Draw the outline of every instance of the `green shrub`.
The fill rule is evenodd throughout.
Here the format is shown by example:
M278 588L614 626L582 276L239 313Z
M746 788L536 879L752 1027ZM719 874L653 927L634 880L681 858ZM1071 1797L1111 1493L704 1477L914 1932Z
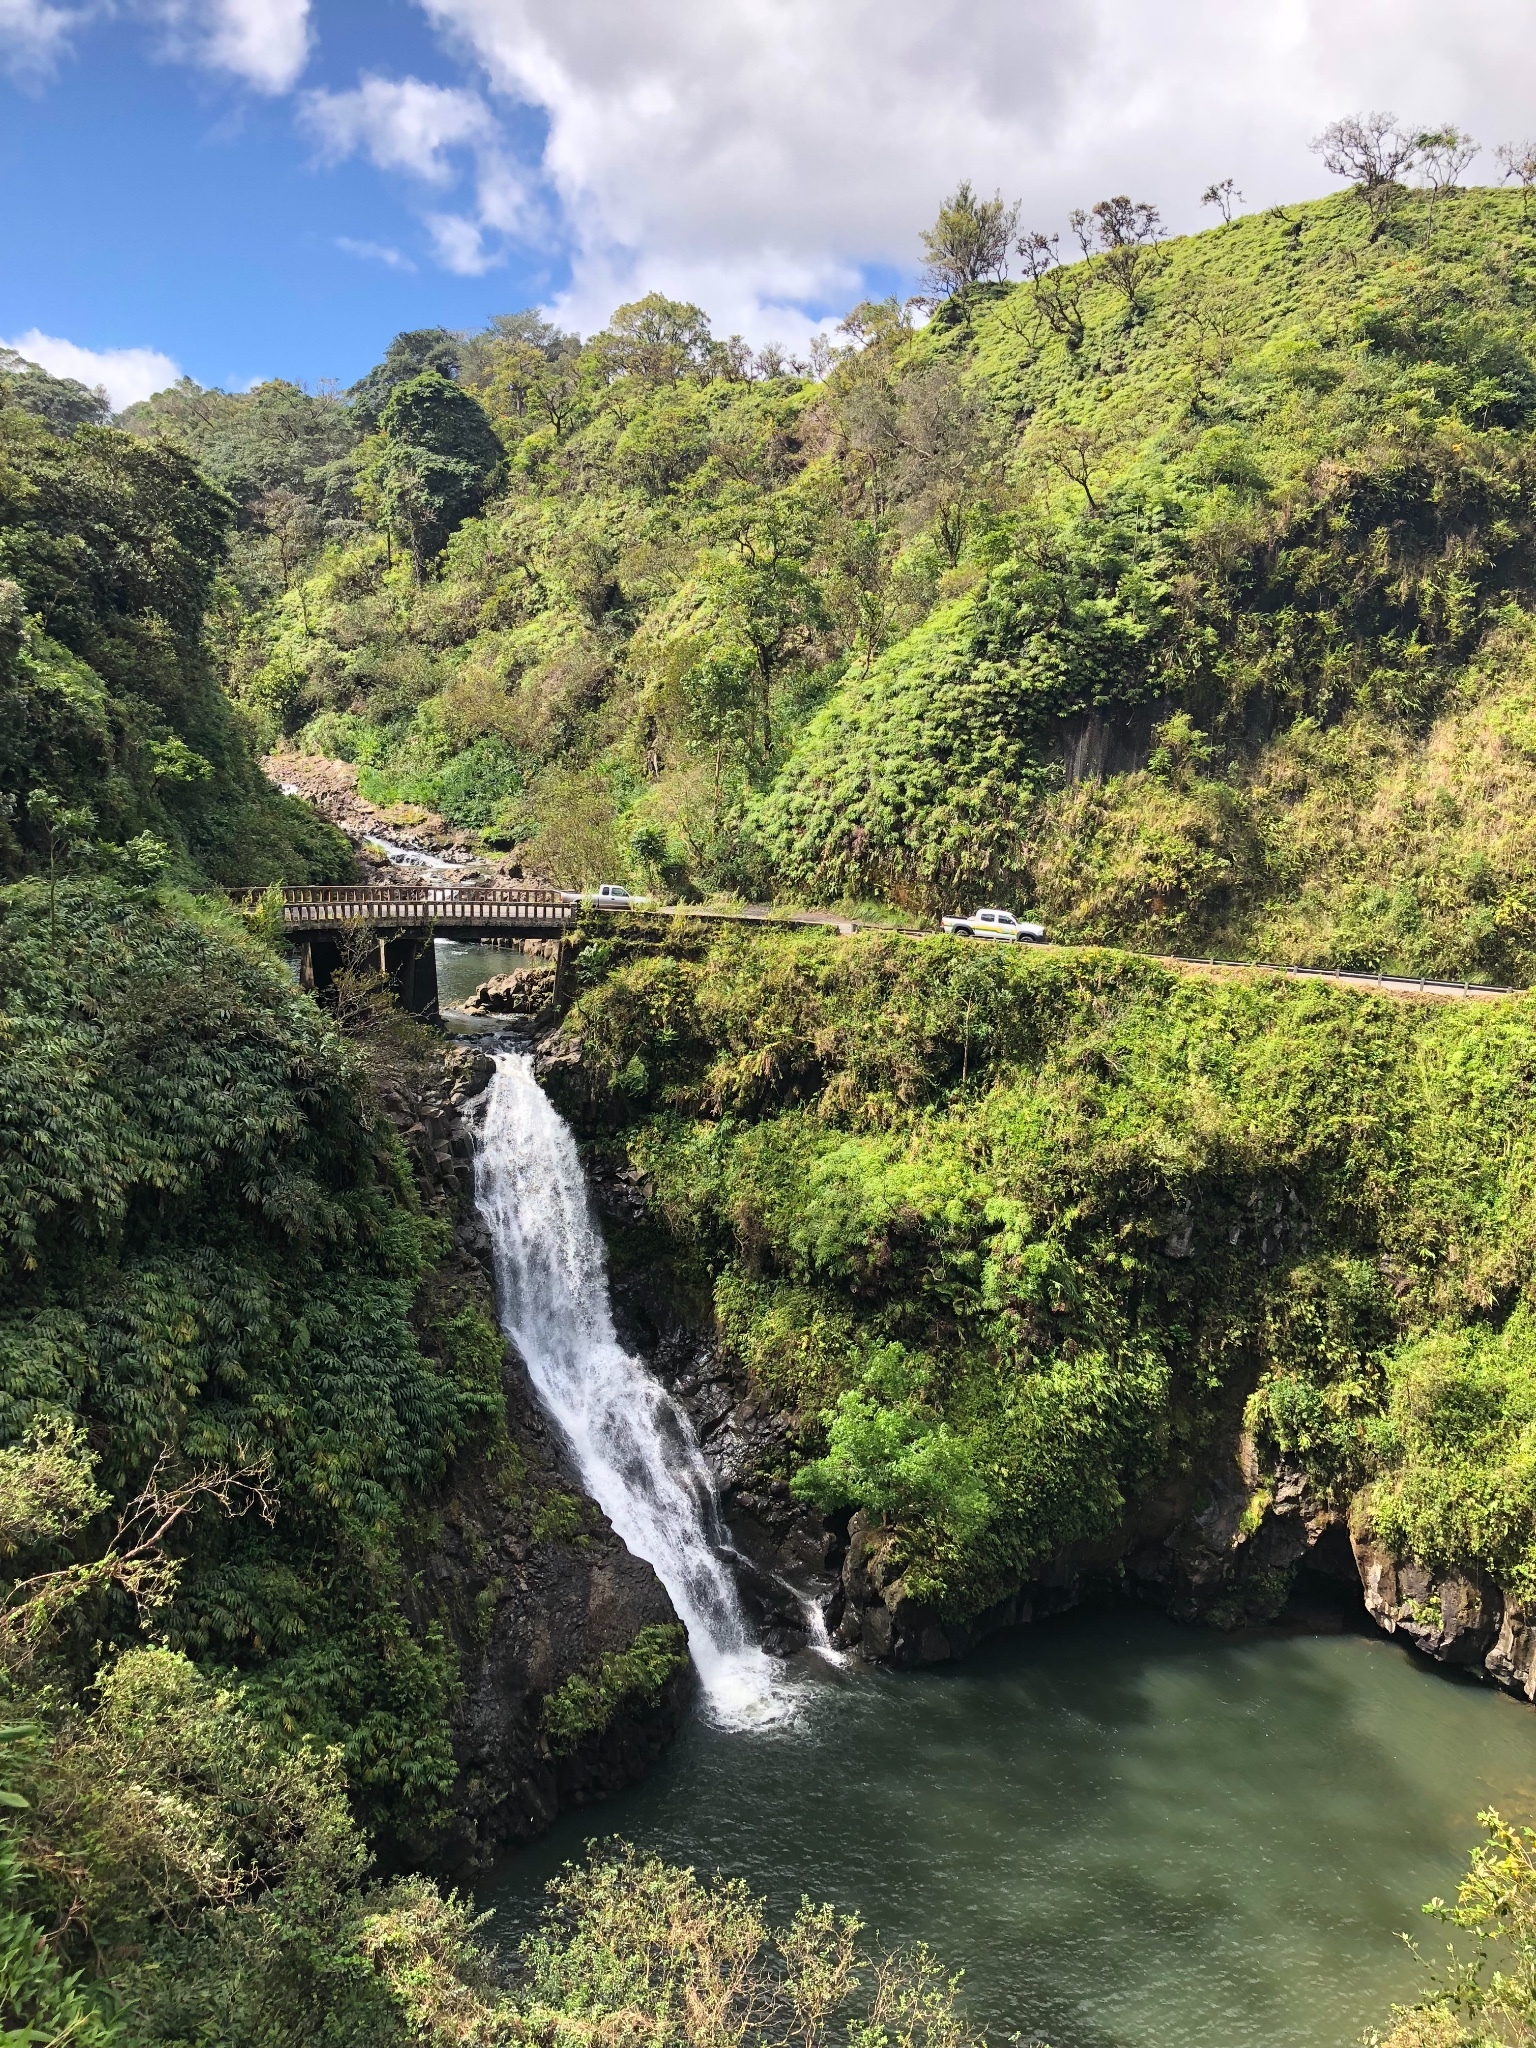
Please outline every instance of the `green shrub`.
M555 1751L568 1753L588 1737L602 1733L623 1704L639 1702L655 1704L668 1681L688 1664L686 1633L674 1624L655 1624L642 1627L624 1650L606 1653L591 1670L571 1673L544 1702L540 1722Z

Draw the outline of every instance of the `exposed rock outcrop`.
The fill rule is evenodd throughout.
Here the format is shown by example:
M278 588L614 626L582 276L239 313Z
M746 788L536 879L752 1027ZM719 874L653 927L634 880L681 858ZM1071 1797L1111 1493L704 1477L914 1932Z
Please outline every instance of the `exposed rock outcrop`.
M1484 1669L1493 1680L1506 1690L1536 1701L1536 1611L1514 1598L1505 1596L1497 1636L1484 1661Z
M1402 1635L1436 1661L1488 1670L1488 1675L1501 1679L1501 1671L1488 1661L1497 1641L1501 1640L1505 1603L1499 1589L1483 1578L1452 1570L1434 1572L1415 1562L1398 1560L1378 1544L1368 1531L1352 1533L1352 1545L1368 1612L1385 1633ZM1512 1673L1518 1665L1513 1632L1507 1659Z
M468 862L479 858L469 835L454 830L438 815L419 806L379 807L362 796L358 788L358 768L352 763L313 754L284 753L267 756L261 764L266 775L284 791L299 795L360 848L374 836L448 860Z
M552 967L524 968L487 979L462 1006L466 1013L478 1016L497 1016L532 1020L547 1008L555 994L556 970Z

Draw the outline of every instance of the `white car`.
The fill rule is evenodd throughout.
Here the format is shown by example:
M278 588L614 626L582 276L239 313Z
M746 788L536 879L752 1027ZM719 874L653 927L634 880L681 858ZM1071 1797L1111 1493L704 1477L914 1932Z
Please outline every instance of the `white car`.
M605 882L596 890L591 899L594 907L621 910L628 910L638 901L650 900L633 897L629 891L621 885Z
M942 919L943 930L952 935L969 938L973 937L1010 942L1042 942L1045 938L1045 928L1039 924L1022 922L1010 911L997 908L981 908L967 917L946 917Z

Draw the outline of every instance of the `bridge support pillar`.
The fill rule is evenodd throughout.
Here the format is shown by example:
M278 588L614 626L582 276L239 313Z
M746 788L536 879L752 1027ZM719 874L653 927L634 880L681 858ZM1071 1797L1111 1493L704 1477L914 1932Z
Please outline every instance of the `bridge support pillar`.
M403 1008L422 1021L437 1022L439 1001L434 940L430 932L406 934L378 941L379 970L390 982Z
M355 965L371 966L389 982L403 1008L422 1021L437 1022L439 1002L434 943L431 934L409 933L368 939L359 962L357 946L345 947L338 939L321 937L306 938L299 947L299 980L304 990L323 998L347 958Z
M341 964L341 947L334 938L306 938L299 946L299 984L312 995L322 995L329 987Z

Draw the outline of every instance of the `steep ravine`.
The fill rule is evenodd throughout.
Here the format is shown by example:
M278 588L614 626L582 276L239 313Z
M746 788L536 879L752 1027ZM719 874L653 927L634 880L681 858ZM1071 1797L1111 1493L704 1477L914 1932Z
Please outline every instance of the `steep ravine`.
M643 1775L673 1735L686 1709L692 1683L671 1601L653 1569L627 1549L581 1484L534 1399L522 1363L508 1346L505 1353L506 1445L490 1457L479 1447L462 1453L439 1490L421 1506L414 1547L413 1621L445 1629L457 1650L462 1690L451 1721L458 1770L453 1827L438 1840L400 1845L407 1856L464 1875L486 1867L504 1850L545 1830L561 1810L605 1797ZM490 1239L474 1205L473 1165L476 1136L465 1113L489 1081L492 1063L477 1051L446 1045L439 1073L423 1088L385 1089L383 1102L411 1157L423 1203L451 1227L451 1246L436 1278L430 1313L441 1324L470 1308L495 1326Z
M613 1297L620 1333L675 1394L694 1424L737 1551L743 1591L769 1648L784 1655L806 1646L805 1597L819 1602L834 1643L876 1662L908 1667L949 1661L1001 1629L1024 1625L1107 1595L1134 1598L1187 1622L1231 1628L1273 1621L1298 1589L1319 1581L1360 1602L1376 1625L1436 1661L1471 1671L1511 1693L1536 1702L1536 1612L1485 1575L1451 1568L1437 1571L1389 1554L1363 1520L1320 1502L1304 1471L1262 1471L1243 1428L1240 1395L1203 1432L1203 1450L1151 1487L1112 1534L1053 1554L1030 1580L982 1612L957 1621L906 1595L884 1531L863 1514L827 1518L792 1497L787 1482L797 1434L794 1417L772 1409L718 1335L708 1298L677 1281L647 1220L647 1189L604 1140L600 1120L589 1125L586 1153L595 1203L614 1245ZM589 1101L578 1044L555 1031L541 1042L539 1063L558 1099L579 1122Z

